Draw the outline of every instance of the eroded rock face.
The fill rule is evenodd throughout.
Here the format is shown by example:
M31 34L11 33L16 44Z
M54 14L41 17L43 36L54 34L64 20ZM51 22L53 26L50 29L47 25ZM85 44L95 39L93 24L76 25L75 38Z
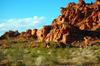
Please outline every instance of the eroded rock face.
M52 28L51 26L44 26L43 28L37 31L37 36L39 41L44 41L45 38Z
M74 46L88 46L89 44L92 45L91 41L92 43L93 41L98 42L96 41L100 39L100 0L96 0L96 1L97 2L88 4L83 0L79 0L78 4L74 3L73 2L68 4L66 7L62 7L61 10L61 15L54 19L51 25L44 26L39 30L35 29L31 30L28 30L25 32L20 33L20 35L18 37L30 38L31 37L35 38L37 41L48 42L52 41L55 42L56 42L67 45L68 44L70 44ZM7 37L15 36L16 32L8 32L3 35L5 36L9 36ZM80 44L75 44L80 42L82 43ZM17 35L19 34L18 32Z
M45 38L46 43L47 42L52 41L57 42L61 43L60 42L65 44L69 43L73 43L75 41L85 41L84 45L85 44L88 44L88 40L84 39L84 37L88 36L92 38L90 39L98 38L98 39L100 38L96 36L99 36L98 31L100 28L100 14L99 16L100 12L99 1L97 1L95 5L95 3L91 4L93 3L89 4L86 4L84 0L79 0L78 4L74 3L70 3L67 5L68 6L64 8L63 6L61 9L61 15L59 16L55 19L54 20L51 25L52 26L53 26L52 30L49 32ZM95 37L94 35L95 33Z
M37 29L33 29L31 32L31 35L34 36L32 37L36 39L37 37Z
M79 0L78 2L79 6L81 6L85 5L85 4L84 0Z
M96 4L97 2L100 3L100 0L96 0Z

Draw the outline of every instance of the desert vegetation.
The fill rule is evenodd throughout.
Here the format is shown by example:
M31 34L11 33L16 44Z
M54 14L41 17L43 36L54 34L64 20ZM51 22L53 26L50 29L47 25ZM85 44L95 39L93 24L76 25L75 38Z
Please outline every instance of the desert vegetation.
M38 47L32 48L34 47L27 46L26 48L26 44L20 41L14 44L9 41L8 42L8 46L10 47L6 48L0 48L0 66L74 66L78 65L83 66L100 66L100 46L90 46L83 48L78 48L67 46L63 48L64 47L59 46L59 44L55 44L54 42L50 42L49 44L50 48L48 47L49 48L44 48L43 44L45 43L41 42L40 42Z
M77 3L70 3L65 7L61 8L61 15L54 19L51 25L47 25L40 29L30 29L20 33L17 31L10 31L6 32L1 36L0 37L0 66L100 66L100 0L96 0L96 1L97 2L88 4L83 0L78 0L80 1L76 4Z

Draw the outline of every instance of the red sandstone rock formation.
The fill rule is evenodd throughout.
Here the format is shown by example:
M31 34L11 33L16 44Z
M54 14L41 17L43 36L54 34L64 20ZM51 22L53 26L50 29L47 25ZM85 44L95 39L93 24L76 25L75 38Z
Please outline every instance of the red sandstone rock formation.
M81 42L83 43L78 46L89 46L87 45L91 44L92 41L95 41L100 39L100 0L96 0L96 2L94 3L88 4L84 2L86 1L82 0L79 0L78 4L74 3L70 3L64 8L63 6L61 9L61 15L54 19L51 25L45 26L39 30L36 29L32 30L28 30L25 32L20 33L20 36L19 34L18 38L22 37L27 38L28 36L28 38L32 37L38 40L38 41L49 42L51 41L56 42L67 45L69 44L76 45L74 44L73 43L77 42ZM15 36L12 32L8 32L6 33L2 36L6 36L7 35L8 37Z

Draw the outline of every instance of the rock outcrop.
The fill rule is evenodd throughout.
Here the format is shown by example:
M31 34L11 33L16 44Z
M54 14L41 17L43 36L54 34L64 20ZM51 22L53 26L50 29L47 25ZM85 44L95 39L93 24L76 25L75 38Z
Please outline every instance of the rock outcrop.
M21 34L17 31L8 31L10 32L5 32L5 34L0 37L0 39L7 39L11 37L13 38L18 36L19 35Z
M28 38L32 37L34 38L38 41L45 42L47 43L51 41L66 45L69 45L82 47L90 45L92 45L97 42L100 42L100 0L96 0L96 1L97 2L88 4L83 0L79 0L78 4L74 3L73 2L68 4L66 7L62 7L61 10L61 15L54 19L51 25L44 26L44 27L39 30L35 29L33 30L29 30L25 32L20 33L20 36L18 32L8 32L3 35L5 37L13 37L17 36L19 38L23 38L21 37ZM80 44L77 43L79 42Z

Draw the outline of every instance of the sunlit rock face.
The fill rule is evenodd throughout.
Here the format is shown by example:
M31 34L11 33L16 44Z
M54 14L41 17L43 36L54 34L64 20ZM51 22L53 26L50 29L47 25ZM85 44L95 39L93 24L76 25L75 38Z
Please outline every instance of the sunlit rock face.
M52 27L47 34L42 34L45 36L41 39L45 39L42 41L50 42L48 41L52 41L65 44L71 43L79 41L83 42L84 45L87 44L93 40L99 39L100 38L99 34L100 24L100 10L99 3L100 1L99 0L95 1L97 2L95 3L86 4L84 0L79 0L78 4L74 3L69 3L66 7L62 7L61 10L61 15L54 19L51 25ZM90 37L91 39L92 40L88 40L88 38L86 37Z
M86 46L91 45L95 42L100 42L100 0L96 0L96 2L94 3L88 3L88 4L83 0L79 0L78 3L73 3L73 2L66 5L68 6L64 7L61 7L61 15L60 15L56 18L53 20L51 25L43 26L43 28L42 28L38 30L39 29L28 30L25 32L20 33L19 38L22 37L28 37L28 38L32 37L38 41L45 42L47 43L53 41L51 42L55 42L66 45L70 45L68 44L75 46ZM11 32L6 33L8 34L4 34L4 36L6 35L10 35L9 33ZM77 43L78 42L81 44L77 45ZM12 36L7 36L10 37ZM13 35L12 33L11 35Z

